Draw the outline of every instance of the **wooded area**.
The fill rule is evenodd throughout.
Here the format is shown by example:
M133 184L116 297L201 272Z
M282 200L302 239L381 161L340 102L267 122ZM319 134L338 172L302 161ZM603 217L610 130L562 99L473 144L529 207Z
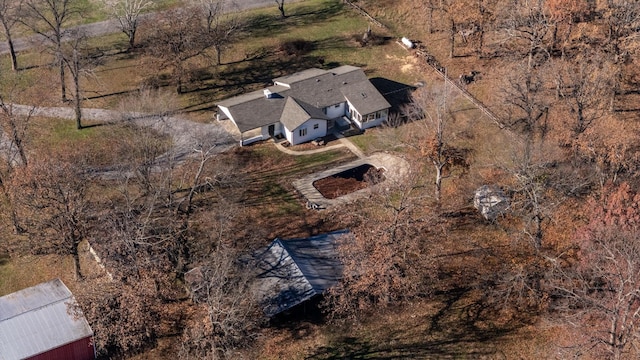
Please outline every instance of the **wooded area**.
M101 9L89 0L0 0L0 19L8 46L0 75L0 183L4 237L0 238L0 266L32 256L72 262L71 288L94 331L96 348L101 358L349 358L355 354L397 358L469 358L516 355L529 358L637 359L640 317L640 212L639 67L640 3L623 0L361 0L355 2L388 28L372 26L358 17L356 30L345 26L358 15L338 0L275 1L265 12L242 11L220 0L159 1L147 0L109 0ZM345 149L295 157L275 150L270 142L241 148L213 118L214 102L263 86L276 77L311 67L332 68L336 65L357 65L412 89L408 101L395 103L387 125L349 138L367 154L383 150L405 158L412 167L401 181L388 181L358 201L320 211L308 209L291 181L354 159ZM344 265L344 279L321 300L317 312L295 312L271 321L262 313L247 256L276 238L308 236L346 228L354 235L339 244L339 257ZM474 193L488 184L508 198L509 207L488 221L473 206ZM95 38L76 26L97 13L116 20L119 33ZM73 129L59 130L59 122L38 112L43 105L65 106L74 114ZM419 44L458 86L444 80L419 53L395 42L404 35ZM315 41L289 34L295 31L320 33L318 26L347 29ZM105 121L86 120L86 103L112 110ZM497 118L491 120L463 95L461 88L486 105ZM16 39L41 34L30 50L16 50ZM177 115L200 121L179 133ZM201 277L188 285L184 273L197 268ZM294 43L304 44L304 51L284 51ZM100 257L99 263L88 256L89 245Z

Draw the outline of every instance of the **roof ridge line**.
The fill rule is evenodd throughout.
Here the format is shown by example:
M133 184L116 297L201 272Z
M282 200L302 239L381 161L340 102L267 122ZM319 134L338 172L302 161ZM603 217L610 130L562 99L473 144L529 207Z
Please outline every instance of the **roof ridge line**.
M27 310L17 313L15 315L5 318L1 319L0 322L9 320L22 315L29 312L36 311L49 306L57 304L62 301L64 301L70 298L73 298L73 295L68 295L70 296L60 299L56 300L56 301L44 304L37 307L31 308Z

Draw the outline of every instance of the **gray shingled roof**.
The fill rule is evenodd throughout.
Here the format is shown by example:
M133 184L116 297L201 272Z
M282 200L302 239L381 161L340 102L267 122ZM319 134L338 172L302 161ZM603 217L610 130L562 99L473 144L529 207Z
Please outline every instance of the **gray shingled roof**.
M0 297L0 360L11 360L27 358L93 335L92 331L84 316L75 309L75 300L67 287L58 278L5 296Z
M283 83L289 86L277 85L266 88L276 95L272 98L265 98L263 90L256 91L220 101L217 105L228 108L239 130L244 132L279 122L282 116L287 97L294 97L298 100L311 105L319 109L340 103L345 101L345 91L354 98L353 104L360 113L365 114L390 107L388 103L369 81L361 68L346 65L330 70L323 70L314 68L274 79L274 82ZM364 93L368 94L368 98L356 99L354 94ZM362 110L357 106L363 106Z
M369 80L366 80L355 83L347 84L339 89L344 96L358 111L362 115L373 113L377 111L389 108L391 106L387 101L378 91Z
M276 239L266 248L256 253L260 273L258 277L261 296L263 301L265 315L272 316L291 308L315 296L323 293L338 282L342 276L343 266L339 259L337 250L338 240L343 236L350 234L349 230L342 230L307 238L286 240Z
M327 73L328 71L317 68L311 68L305 70L273 79L273 83L281 83L290 85L299 81L305 80L307 79L316 77Z
M323 112L323 111L309 104L291 97L288 97L281 115L280 122L292 131L294 130L312 118L328 120L327 116Z

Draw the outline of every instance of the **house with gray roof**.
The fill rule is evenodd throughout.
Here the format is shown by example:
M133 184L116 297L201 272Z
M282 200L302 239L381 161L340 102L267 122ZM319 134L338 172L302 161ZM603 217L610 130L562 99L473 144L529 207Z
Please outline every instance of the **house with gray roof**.
M0 360L34 359L38 360L43 359L91 360L95 358L93 339L93 332L85 318L77 307L75 299L69 290L59 278L51 281L34 286L0 297Z
M273 79L273 85L263 89L224 100L218 103L218 120L230 119L241 132L241 145L245 145L279 135L283 136L293 145L303 143L328 134L334 127L336 123L349 122L360 129L364 129L380 125L388 117L390 105L369 80L361 68L346 65L328 70L313 68Z
M270 317L277 315L324 293L339 282L343 274L343 265L339 258L337 248L340 240L346 236L350 236L349 230L341 230L305 238L284 240L277 238L268 246L258 251L254 255L257 270L258 292L261 300L264 313Z

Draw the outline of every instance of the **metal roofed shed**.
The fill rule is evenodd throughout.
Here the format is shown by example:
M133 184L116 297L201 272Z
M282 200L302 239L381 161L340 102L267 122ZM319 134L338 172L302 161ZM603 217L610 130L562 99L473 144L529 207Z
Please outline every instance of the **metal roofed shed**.
M477 189L474 198L474 207L479 210L482 215L485 219L493 221L500 215L504 214L508 209L510 205L509 199L500 188L494 186L484 185Z
M325 292L342 278L343 266L339 259L337 250L339 239L345 236L350 236L349 230L340 230L307 238L284 240L277 238L267 247L254 254L258 270L258 289L262 303L264 313L271 317L290 309Z
M0 360L36 359L95 360L95 353L92 339L93 333L86 319L76 307L76 301L72 294L60 279L50 281L0 297Z

